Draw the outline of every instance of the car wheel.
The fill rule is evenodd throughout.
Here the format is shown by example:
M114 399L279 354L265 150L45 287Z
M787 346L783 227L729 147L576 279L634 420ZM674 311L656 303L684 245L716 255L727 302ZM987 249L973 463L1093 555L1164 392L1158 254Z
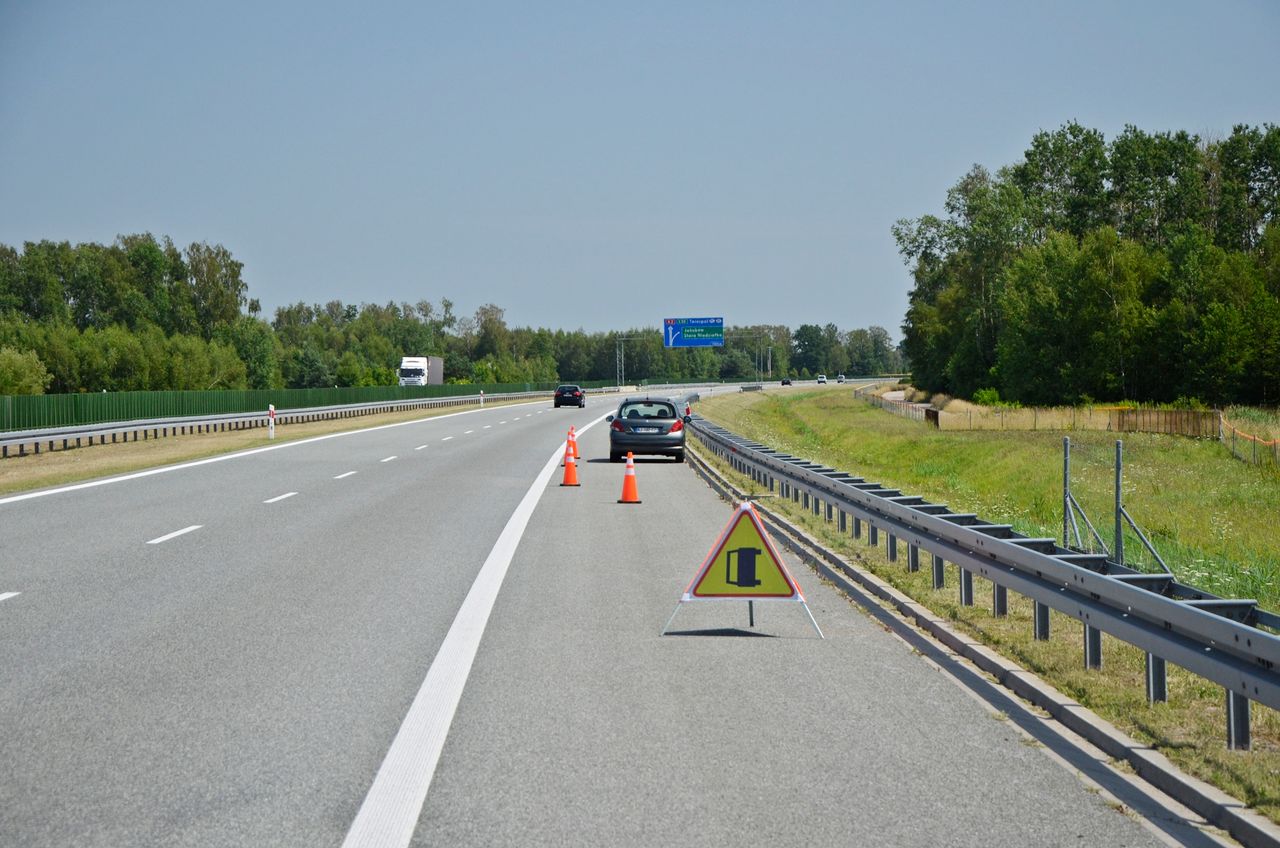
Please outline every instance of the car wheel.
M681 463L685 462L685 454L683 450L682 450L675 453L675 458L676 462Z
M617 463L622 461L622 454L611 450L610 455L610 462Z

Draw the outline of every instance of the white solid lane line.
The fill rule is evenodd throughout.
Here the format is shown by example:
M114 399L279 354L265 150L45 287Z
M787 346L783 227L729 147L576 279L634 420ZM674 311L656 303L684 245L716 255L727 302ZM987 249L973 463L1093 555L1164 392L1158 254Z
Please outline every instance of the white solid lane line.
M0 601L6 600L22 593L19 592L8 592L4 593L0 593Z
M499 536L454 619L343 843L343 848L407 848L412 838L450 727L491 612L516 549L538 501L558 467L562 455L557 447L515 510ZM582 428L581 433L603 420L603 416Z
M337 475L332 479L339 480L356 474L359 472L352 470L354 471L349 471L342 474Z
M272 504L294 496L298 494L297 492L289 492L263 501L264 504Z
M159 544L201 528L204 525L192 525L187 527L148 541L146 544Z
M393 455L380 460L381 463L385 463L397 459L397 455Z

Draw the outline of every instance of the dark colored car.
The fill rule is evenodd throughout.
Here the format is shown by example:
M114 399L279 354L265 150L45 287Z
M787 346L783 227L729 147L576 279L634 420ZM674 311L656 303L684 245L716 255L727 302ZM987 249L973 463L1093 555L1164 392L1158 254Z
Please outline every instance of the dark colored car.
M576 406L580 408L585 407L586 398L585 393L580 386L576 385L567 384L556 387L554 397L554 407L558 408L561 406Z
M789 378L784 378L780 381L782 386L791 386L793 381Z
M606 417L610 425L610 461L619 462L629 451L636 454L652 454L673 456L677 462L684 462L685 427L691 417L680 415L675 402L667 398L630 397L623 400L616 414Z

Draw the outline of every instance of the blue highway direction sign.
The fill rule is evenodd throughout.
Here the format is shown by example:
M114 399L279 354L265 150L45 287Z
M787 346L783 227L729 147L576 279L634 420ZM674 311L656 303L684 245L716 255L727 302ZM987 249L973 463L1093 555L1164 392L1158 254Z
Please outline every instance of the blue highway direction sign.
M705 318L668 318L664 320L664 347L693 347L724 346L723 317L707 317Z

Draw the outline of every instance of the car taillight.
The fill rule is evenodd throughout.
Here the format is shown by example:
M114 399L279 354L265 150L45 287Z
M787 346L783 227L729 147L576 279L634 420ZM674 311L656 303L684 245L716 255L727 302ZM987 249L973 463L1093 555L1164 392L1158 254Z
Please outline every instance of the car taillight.
M574 395L576 397L580 397L582 393L580 392L576 392L575 390Z
M683 420L677 419L671 427L669 432L673 433L681 431L683 428Z
M621 419L615 419L611 425L611 429L618 432L624 432L624 428Z

